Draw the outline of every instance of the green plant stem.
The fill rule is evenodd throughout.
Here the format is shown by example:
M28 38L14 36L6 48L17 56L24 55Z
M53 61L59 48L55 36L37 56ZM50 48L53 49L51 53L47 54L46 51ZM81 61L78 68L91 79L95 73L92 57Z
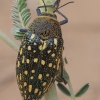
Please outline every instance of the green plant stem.
M54 83L53 85L50 89L46 94L45 96L45 100L58 100L56 89L56 87Z
M18 44L17 44L6 35L2 32L0 30L0 39L1 39L12 48L16 51L18 52L19 48Z
M75 100L75 98L73 88L70 80L71 79L67 80L70 91L71 95L71 100Z

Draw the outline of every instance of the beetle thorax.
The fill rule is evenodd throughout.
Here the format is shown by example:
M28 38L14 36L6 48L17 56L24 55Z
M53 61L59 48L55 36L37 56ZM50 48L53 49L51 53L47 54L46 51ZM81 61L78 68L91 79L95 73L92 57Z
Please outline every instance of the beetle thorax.
M29 27L29 31L31 31L39 36L40 38L45 39L53 38L58 37L56 38L62 37L60 25L58 21L56 21L58 20L49 16L40 16L36 18L33 22L34 23L31 23Z
M57 19L57 16L53 13L49 13L43 12L38 16L47 16Z

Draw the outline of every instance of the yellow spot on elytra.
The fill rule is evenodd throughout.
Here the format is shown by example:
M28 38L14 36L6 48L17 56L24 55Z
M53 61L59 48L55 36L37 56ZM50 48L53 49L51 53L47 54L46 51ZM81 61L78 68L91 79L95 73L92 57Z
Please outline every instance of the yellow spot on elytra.
M57 70L59 70L59 69L60 65L59 67L60 60L59 58L57 66Z
M23 92L26 93L26 91Z
M38 93L38 89L37 87L34 91L34 93Z
M57 69L58 71L60 66L58 64Z
M34 62L38 62L38 58L34 58Z
M24 95L24 99L26 99L26 95Z
M49 67L52 67L52 63L49 63Z
M37 50L32 51L35 53L36 51Z
M24 86L27 86L27 84L28 83L24 82Z
M42 92L40 90L39 94L40 96Z
M31 76L30 79L33 79L35 77Z
M41 85L44 86L48 83L45 82Z
M42 49L43 51L46 47L46 41L44 41Z
M21 95L23 92L24 91L20 91Z
M35 35L36 34L32 34L30 38L31 39L33 39Z
M32 90L32 85L29 85L28 91L31 92Z
M31 61L28 59L26 59L26 62L29 63Z
M39 74L38 77L38 79L42 79L42 74Z
M56 68L56 65L54 65L53 68Z
M21 73L19 79L22 80L22 75Z
M25 60L25 56L22 56L22 62L23 64Z
M42 45L40 45L39 48L39 50L42 50Z
M18 67L20 67L20 61L18 61L17 64Z
M25 69L24 74L27 75L28 73L27 69L26 71Z
M22 89L22 85L20 85L21 90Z
M52 51L50 50L46 51L48 52L48 54Z
M19 75L16 76L17 80L19 79L18 76Z
M35 70L30 71L33 73L35 73Z
M25 45L22 47L25 48Z
M30 100L30 94L28 97L28 100Z
M50 56L55 57L55 54L54 53Z
M57 39L55 37L54 42L54 44L57 45Z
M34 44L35 45L36 45L35 41Z
M43 44L43 40L41 39L40 40Z
M53 48L56 49L57 49L57 47Z
M46 77L50 76L48 75L50 74L46 74Z
M49 44L52 45L52 43Z
M31 50L31 46L28 46L28 50Z
M44 65L45 65L45 61L43 60L41 60L41 64Z
M20 50L20 56L22 53L22 47Z

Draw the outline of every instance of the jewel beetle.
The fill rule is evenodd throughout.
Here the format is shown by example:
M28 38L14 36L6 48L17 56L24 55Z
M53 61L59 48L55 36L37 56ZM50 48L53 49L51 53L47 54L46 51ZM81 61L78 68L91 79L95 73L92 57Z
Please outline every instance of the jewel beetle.
M63 45L63 41L61 29L61 25L62 25L68 22L68 21L67 17L62 14L58 9L62 7L62 6L59 7L60 0L58 0L53 4L55 5L50 5L46 6L44 2L44 6L39 6L36 11L37 11L37 13L38 17L34 19L34 21L29 25L28 29L20 29L21 32L26 32L24 36L23 37L18 54L16 64L16 74L18 86L21 94L23 98L23 100L40 100L45 93L49 90L55 81L56 78L60 69L60 68L63 69L62 65L61 67L62 61ZM56 12L66 19L63 20L63 21L58 22L57 18L58 17L54 14ZM49 13L46 12L47 7L55 7L54 13ZM62 69L61 71L61 77L65 84L66 84L66 80L63 77L63 71ZM41 14L40 8L45 8L45 12L42 12ZM63 5L64 6L70 3L74 3L73 2L69 2Z

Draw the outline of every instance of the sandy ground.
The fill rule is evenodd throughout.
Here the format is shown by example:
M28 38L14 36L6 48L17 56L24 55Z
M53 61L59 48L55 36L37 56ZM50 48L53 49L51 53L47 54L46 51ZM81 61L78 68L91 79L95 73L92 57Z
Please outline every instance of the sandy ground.
M66 69L70 76L73 86L75 93L79 88L86 83L90 83L90 88L86 94L80 98L77 98L77 100L100 100L100 0L76 0L74 4L71 4L61 9L61 10L68 18L69 19L69 23L63 26L62 25L62 30L64 41L64 48L65 46L64 54L67 58L69 63L66 67ZM15 66L17 54L17 52L15 51L6 44L1 40L0 41L0 100L22 100L17 85L15 75ZM12 34L11 33L11 28L13 27L11 17L11 10L13 2L13 0L0 0L0 30L2 31L15 41L20 44L19 42L14 39ZM36 16L36 11L35 13L36 3L32 1L35 1L33 0L29 0L28 3L30 10L31 8L32 16L33 20ZM61 93L57 88L58 94L58 96L59 100L70 100L70 98ZM62 0L61 4L62 4L69 0ZM60 20L63 18L58 15L58 19Z

